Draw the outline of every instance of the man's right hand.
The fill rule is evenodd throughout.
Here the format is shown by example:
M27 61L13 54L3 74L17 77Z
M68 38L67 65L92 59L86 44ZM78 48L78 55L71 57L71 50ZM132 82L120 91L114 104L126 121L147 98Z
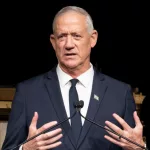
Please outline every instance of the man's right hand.
M46 150L54 148L59 146L62 143L58 140L62 137L61 130L62 132L61 128L58 128L58 129L48 132L44 134L42 134L38 136L32 140L23 145L23 150ZM28 139L47 129L51 127L52 127L58 123L55 121L53 121L49 123L45 124L41 127L38 130L36 126L37 124L38 118L38 114L39 113L35 112L34 116L33 116L31 124L30 123L28 138L26 139Z

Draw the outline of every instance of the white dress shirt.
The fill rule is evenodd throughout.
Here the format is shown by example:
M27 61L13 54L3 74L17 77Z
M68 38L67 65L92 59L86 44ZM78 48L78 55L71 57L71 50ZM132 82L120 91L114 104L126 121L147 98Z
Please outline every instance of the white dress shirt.
M81 110L82 115L85 116L86 116L88 108L91 95L93 80L94 73L93 66L91 63L91 67L85 72L76 78L80 81L76 84L76 88L78 93L79 100L83 100L84 102L84 106ZM70 117L69 99L69 90L71 86L71 82L69 81L73 78L71 76L66 73L61 69L59 65L58 64L56 70L58 77L58 78L60 85L61 92L63 99L64 104L66 111L67 116ZM83 126L85 118L83 118L81 118L82 124ZM18 149L21 150L22 150L22 146ZM70 120L69 121L70 123Z
M76 78L80 81L76 84L76 88L78 93L79 100L83 100L84 102L84 106L81 110L82 115L85 116L86 116L89 104L91 93L93 81L94 72L92 63L91 66L86 72L85 72ZM67 74L63 71L62 70L58 64L56 71L57 71L58 78L60 85L62 95L64 104L68 118L70 116L69 99L69 90L71 86L71 82L69 81L73 78L71 76ZM84 118L81 118L82 122L82 126L84 123ZM69 121L70 123L70 120Z

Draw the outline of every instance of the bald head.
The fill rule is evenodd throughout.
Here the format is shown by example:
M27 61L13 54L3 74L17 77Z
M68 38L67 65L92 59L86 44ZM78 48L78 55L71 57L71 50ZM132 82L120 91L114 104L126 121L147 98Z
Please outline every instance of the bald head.
M53 23L53 32L55 32L56 26L56 22L58 18L64 14L71 12L74 12L82 15L85 16L85 24L86 22L88 32L91 33L93 31L94 27L93 26L93 22L91 17L88 13L87 11L86 11L82 8L75 6L68 6L63 8L55 15Z

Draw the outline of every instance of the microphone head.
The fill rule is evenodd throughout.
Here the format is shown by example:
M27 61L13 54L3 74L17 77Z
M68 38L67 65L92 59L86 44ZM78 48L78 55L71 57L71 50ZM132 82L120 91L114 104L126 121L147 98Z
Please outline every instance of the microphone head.
M78 109L79 109L83 108L84 104L84 102L85 101L81 100L79 101L75 103L74 102L74 107Z
M80 100L79 103L80 108L83 108L84 104L84 101L82 100Z

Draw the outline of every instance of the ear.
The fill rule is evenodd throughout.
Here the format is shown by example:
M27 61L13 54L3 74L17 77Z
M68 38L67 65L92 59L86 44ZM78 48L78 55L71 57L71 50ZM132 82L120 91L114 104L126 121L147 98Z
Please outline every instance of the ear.
M55 38L54 34L51 34L50 37L50 41L52 45L54 50L55 50L56 47Z
M96 45L98 37L98 32L95 30L93 30L91 36L91 46L92 48Z

